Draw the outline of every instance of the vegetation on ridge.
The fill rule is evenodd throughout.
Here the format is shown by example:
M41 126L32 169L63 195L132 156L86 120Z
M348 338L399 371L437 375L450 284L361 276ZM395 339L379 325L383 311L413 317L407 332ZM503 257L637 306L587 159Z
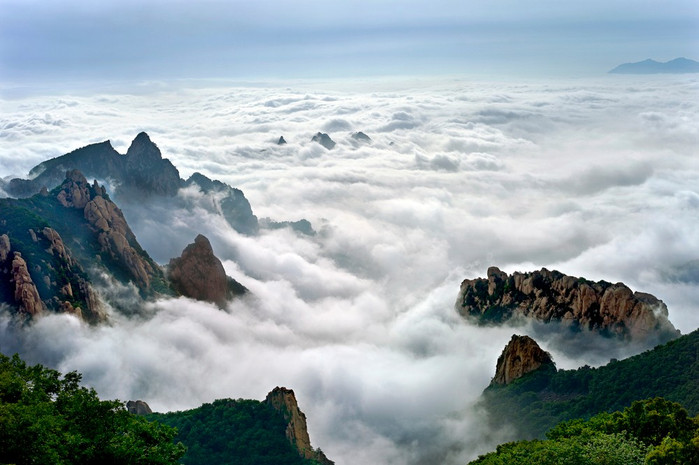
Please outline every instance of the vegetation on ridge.
M635 402L621 412L601 413L587 420L573 420L560 423L548 432L546 440L519 441L499 445L496 450L471 462L472 465L555 465L559 464L576 465L699 465L699 417L691 418L681 405L661 398L655 398Z
M542 438L546 431L561 421L579 418L585 419L599 413L620 410L637 400L659 396L684 405L692 416L699 412L699 329L689 334L640 354L621 361L612 360L605 366L594 368L584 366L575 370L538 370L530 373L506 386L491 385L484 391L482 401L489 413L490 421L495 425L510 423L519 431L519 438Z

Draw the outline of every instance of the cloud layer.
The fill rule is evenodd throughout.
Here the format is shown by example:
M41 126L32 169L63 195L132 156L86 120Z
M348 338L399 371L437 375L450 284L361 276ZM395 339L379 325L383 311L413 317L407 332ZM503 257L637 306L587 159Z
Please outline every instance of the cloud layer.
M36 163L86 144L109 139L121 154L139 131L146 131L185 178L196 170L244 190L256 215L280 220L310 219L318 234L311 238L286 230L265 231L258 237L241 236L204 208L184 210L174 202L151 206L121 205L141 244L162 264L179 253L199 232L207 235L229 274L250 289L253 296L232 302L226 311L186 299L161 300L144 307L138 316L113 315L112 325L91 329L66 316L47 317L21 333L3 318L0 348L64 370L80 370L102 396L146 400L157 410L188 408L221 397L261 398L276 385L292 387L309 419L312 441L340 465L361 462L396 464L463 463L503 438L490 436L473 404L493 374L496 358L514 332L536 334L561 368L603 363L626 353L624 347L604 347L576 359L558 349L557 336L535 328L474 328L458 317L453 308L461 279L482 276L491 264L508 272L547 268L594 280L622 281L633 289L653 293L668 304L671 321L685 333L699 327L697 282L676 276L699 257L699 191L698 81L692 78L613 78L592 81L489 83L460 80L297 83L291 87L181 88L153 85L139 92L3 100L0 118L0 176L23 175ZM330 152L310 139L318 131L328 132L338 145ZM365 144L350 137L358 130L373 139ZM275 145L282 134L289 144Z

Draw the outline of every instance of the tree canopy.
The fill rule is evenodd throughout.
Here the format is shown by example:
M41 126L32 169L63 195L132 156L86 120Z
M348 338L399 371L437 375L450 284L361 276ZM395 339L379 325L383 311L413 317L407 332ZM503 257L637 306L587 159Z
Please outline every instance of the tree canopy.
M101 401L94 390L80 385L81 375L74 371L63 375L56 371L39 365L29 366L17 355L9 357L0 353L0 463L20 465L28 464L51 465L175 465L186 450L181 443L172 442L177 431L171 427L130 414L120 401Z

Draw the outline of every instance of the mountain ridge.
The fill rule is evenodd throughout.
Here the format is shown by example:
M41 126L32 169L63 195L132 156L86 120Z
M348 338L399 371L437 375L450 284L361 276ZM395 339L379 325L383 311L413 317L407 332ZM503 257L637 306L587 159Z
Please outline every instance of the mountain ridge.
M611 74L674 74L699 73L699 62L682 57L665 62L661 62L651 59L647 59L639 62L627 63L623 63L607 72Z

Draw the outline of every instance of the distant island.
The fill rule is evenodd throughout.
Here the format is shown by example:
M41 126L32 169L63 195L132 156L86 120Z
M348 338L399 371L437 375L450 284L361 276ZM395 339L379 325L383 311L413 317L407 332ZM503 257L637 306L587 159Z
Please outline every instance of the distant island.
M609 71L609 73L618 74L658 74L663 73L668 74L699 73L699 62L685 58L677 58L666 62L660 62L650 59L639 62L622 64Z

